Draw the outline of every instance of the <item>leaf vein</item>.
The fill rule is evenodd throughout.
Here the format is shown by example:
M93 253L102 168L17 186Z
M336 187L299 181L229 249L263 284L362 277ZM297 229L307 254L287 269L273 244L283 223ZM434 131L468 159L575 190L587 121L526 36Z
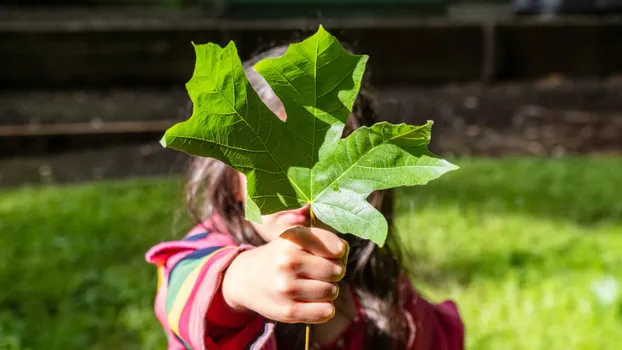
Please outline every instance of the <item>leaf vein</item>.
M193 137L185 135L184 136L180 135L170 135L171 137L176 138L182 139L182 142L186 142L189 140L193 140L206 142L210 143L215 144L222 147L245 152L254 153L270 153L266 150L253 150L236 147L220 143L216 141L203 138Z
M271 69L284 79L291 88L298 93L299 96L303 96L290 81L287 77L277 70L272 66L269 66L270 70Z
M378 231L380 229L375 225L370 222L371 221L366 220L362 217L355 214L345 209L333 204L325 202L321 202L323 203L317 203L319 204L329 206L340 210L347 214L363 221L373 227Z
M351 70L346 73L335 85L326 92L317 97L317 99L319 99L329 94L339 86L356 68L356 66L354 66Z
M217 88L223 98L230 106L233 110L237 112L238 116L243 119L245 123L248 127L256 136L260 141L271 158L278 168L280 169L282 174L287 178L288 178L287 174L279 163L269 151L267 146L264 141L257 133L248 122L245 117L243 117L235 107L226 97L222 92L222 91ZM304 194L297 186L293 181L292 185L296 187L305 198L305 200L308 200ZM248 104L248 97L245 93L246 100L246 104ZM246 112L248 112L248 108L247 110Z
M372 147L369 151L362 155L359 150L360 157L352 164L346 169L336 178L323 189L316 197L312 196L312 198L320 197L327 189L332 187L336 183L343 177L347 174L350 169L357 165L357 163L370 154L377 148L382 145L401 136L409 134L412 131L410 130L402 134L399 134L392 138L385 140L381 143L377 145ZM357 151L358 149L358 142L357 144Z

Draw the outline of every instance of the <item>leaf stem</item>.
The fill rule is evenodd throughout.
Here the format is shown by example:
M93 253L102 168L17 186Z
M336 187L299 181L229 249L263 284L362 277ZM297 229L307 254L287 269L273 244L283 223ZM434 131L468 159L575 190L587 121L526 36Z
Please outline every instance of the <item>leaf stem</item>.
M315 222L316 218L314 213L312 209L310 207L310 226L313 227L315 226Z
M310 342L310 328L311 328L310 324L306 324L305 331L305 350L309 350ZM313 211L311 207L310 210L310 225L312 228L315 224L315 216Z

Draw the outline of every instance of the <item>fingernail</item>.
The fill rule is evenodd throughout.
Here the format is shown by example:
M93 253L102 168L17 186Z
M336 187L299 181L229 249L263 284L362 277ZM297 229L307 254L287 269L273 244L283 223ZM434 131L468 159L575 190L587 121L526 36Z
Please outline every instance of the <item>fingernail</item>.
M331 319L335 316L336 310L333 303L333 305L330 310L327 310L331 312L327 313L327 317L330 319Z
M344 265L344 266L347 265L350 248L350 247L346 240L342 240L345 246L344 254L343 255L340 260Z

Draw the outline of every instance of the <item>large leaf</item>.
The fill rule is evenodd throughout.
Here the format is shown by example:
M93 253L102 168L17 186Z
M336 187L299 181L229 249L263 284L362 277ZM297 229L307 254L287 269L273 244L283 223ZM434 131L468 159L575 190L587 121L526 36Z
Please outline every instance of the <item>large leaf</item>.
M247 219L260 222L263 215L310 204L318 218L336 230L371 239L380 245L384 244L387 228L386 220L364 200L374 190L425 183L456 167L427 152L431 123L421 127L383 123L357 130L346 139L340 140L343 129L359 91L368 56L349 54L334 37L320 27L317 33L301 43L291 45L283 57L264 59L254 67L267 81L283 103L287 114L287 122L281 122L262 102L247 80L235 46L232 42L224 48L214 44L195 45L197 60L193 76L186 86L194 106L192 116L186 121L175 125L168 130L162 140L163 145L189 154L217 159L245 174L247 181Z
M211 43L195 46L197 61L193 75L187 86L194 107L191 119L175 125L167 131L162 141L163 146L184 151L190 154L218 159L246 174L248 187L247 219L260 221L259 213L266 214L292 208L311 201L309 173L319 157L319 152L338 141L358 93L368 56L348 54L335 38L321 28L315 35L301 43L291 45L285 57L261 61L256 68L276 91L286 108L287 120L284 124L263 104L247 79L233 42L223 48ZM336 76L341 70L348 73Z

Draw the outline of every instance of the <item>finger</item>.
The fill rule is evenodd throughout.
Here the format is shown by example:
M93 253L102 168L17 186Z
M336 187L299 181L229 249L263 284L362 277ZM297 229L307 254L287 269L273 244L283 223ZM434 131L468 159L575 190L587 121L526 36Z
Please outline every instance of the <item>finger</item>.
M333 302L304 302L296 301L288 304L282 307L281 318L280 322L293 323L301 323L314 324L325 323L333 317L335 313L335 308Z
M295 244L314 255L325 258L332 259L338 259L344 256L347 250L347 242L338 237L336 234L326 230L317 228L296 227L284 232L280 237L289 241Z
M293 284L289 292L288 298L290 298L296 301L315 302L319 302L332 301L336 299L339 293L339 286L335 283L326 282L317 280L307 279L297 279Z
M301 262L297 267L296 272L299 277L305 277L310 279L328 282L338 282L344 277L346 269L344 263L340 260L334 260L322 258L311 254L304 254L301 258Z

